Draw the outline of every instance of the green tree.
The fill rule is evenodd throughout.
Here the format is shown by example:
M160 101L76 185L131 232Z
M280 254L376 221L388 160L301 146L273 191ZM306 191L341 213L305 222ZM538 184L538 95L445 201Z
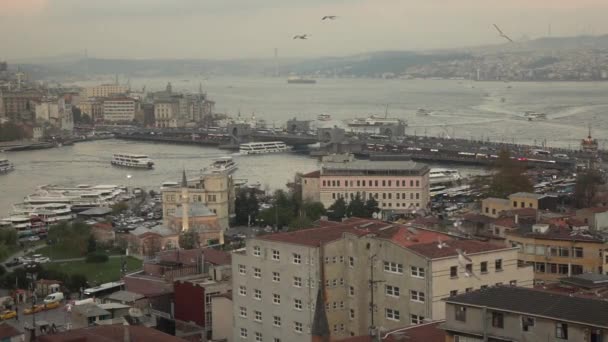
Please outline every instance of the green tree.
M494 166L495 171L490 181L488 191L488 195L493 197L504 198L511 194L518 192L533 192L533 186L530 180L525 174L526 169L523 163L511 158L509 150L503 149L499 153L497 160Z
M372 218L374 213L376 213L380 211L378 204L378 203L372 195L365 203L364 209L365 209L363 218Z
M296 203L294 203L294 197L282 190L276 190L271 198L273 206L260 212L259 216L261 220L267 224L276 226L280 228L287 226L292 220L298 216L298 212L296 209Z
M315 221L319 220L322 216L326 214L326 211L323 204L321 202L317 202L305 201L302 205L303 212L306 217L313 221Z
M87 251L88 253L92 253L96 251L97 247L97 244L94 236L91 234L89 237L87 244Z
M81 288L87 288L88 284L87 279L85 275L76 273L68 277L66 282L65 283L66 288L68 288L72 293L79 292Z
M584 208L591 207L595 205L594 200L598 192L599 187L603 184L603 180L602 176L598 171L594 170L587 170L580 173L577 176L575 187L574 196L575 205L579 208Z
M348 204L346 212L348 217L365 217L366 213L365 203L364 202L361 198L359 194L357 194Z
M193 230L189 230L180 234L179 239L179 246L184 249L191 249L198 248L200 245L199 234Z
M329 219L335 221L341 221L345 216L346 218L347 210L347 206L345 201L344 198L339 198L327 209L328 217Z
M289 224L289 230L292 231L312 227L313 223L313 221L306 216L304 214L303 216L297 217L292 220Z
M247 225L251 222L255 222L257 217L259 213L259 205L256 194L254 189L242 189L237 193L237 197L235 200L235 220L237 225Z

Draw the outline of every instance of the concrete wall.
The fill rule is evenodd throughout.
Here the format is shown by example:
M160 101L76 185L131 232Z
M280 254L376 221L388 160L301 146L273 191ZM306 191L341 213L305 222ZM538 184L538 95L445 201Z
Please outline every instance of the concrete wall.
M226 340L226 342L233 342L233 303L231 299L222 296L212 297L212 318L213 316L212 325L212 340Z
M511 209L510 201L506 199L491 198L487 198L482 200L482 209L481 214L489 217L498 218L501 212L507 210Z

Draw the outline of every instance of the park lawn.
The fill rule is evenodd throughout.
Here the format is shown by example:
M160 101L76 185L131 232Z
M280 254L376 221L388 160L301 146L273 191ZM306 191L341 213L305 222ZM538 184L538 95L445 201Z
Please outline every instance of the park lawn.
M116 257L114 258L110 258L106 263L87 263L83 260L55 263L49 263L44 265L44 268L58 270L70 274L80 274L85 275L90 285L96 285L113 281L116 281L120 279L121 257ZM142 261L132 257L126 257L127 265L127 272L131 272L142 268Z
M67 248L62 245L48 245L39 249L34 252L28 253L28 255L39 254L48 257L52 260L70 259L79 258L84 258L85 256L79 250L71 248ZM110 251L107 255L118 255L118 253L114 251ZM100 252L105 252L104 250L100 250Z

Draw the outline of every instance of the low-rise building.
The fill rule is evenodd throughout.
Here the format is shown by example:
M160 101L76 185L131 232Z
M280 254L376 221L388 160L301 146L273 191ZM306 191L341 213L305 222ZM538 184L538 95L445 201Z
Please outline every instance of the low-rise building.
M96 325L100 321L108 319L111 317L110 312L105 310L101 308L96 304L92 303L87 303L81 305L73 306L70 312L70 321L73 329L78 329Z
M446 333L446 342L471 341L579 341L599 342L604 341L608 333L608 301L580 298L531 289L508 286L497 286L451 297L445 300L446 306L446 321L442 326Z
M135 119L136 111L138 111L139 103L134 99L129 97L123 96L115 96L117 97L105 98L103 102L103 118L104 122L113 123L130 123Z
M89 342L120 341L130 341L134 342L138 341L153 342L186 342L187 340L161 332L161 331L143 326L116 324L114 325L95 326L81 329L77 329L38 337L39 342L64 342L68 341Z
M206 245L223 244L224 242L223 230L219 223L217 215L204 205L201 203L186 203L186 210L176 210L168 219L168 227L176 232L182 232L187 225L187 229L196 232L199 236L199 241L203 246ZM186 220L188 221L186 225Z
M557 197L550 195L531 193L523 192L519 192L510 195L505 199L489 197L482 200L482 204L481 213L486 216L496 218L500 217L503 212L515 209L521 209L526 208L540 210L546 210L555 211L557 207Z
M594 207L592 208L587 208L581 209L576 211L576 218L580 219L592 229L599 231L604 231L608 230L608 207Z
M83 115L87 115L94 123L98 123L103 122L104 117L103 104L103 98L90 98L80 102L79 107Z

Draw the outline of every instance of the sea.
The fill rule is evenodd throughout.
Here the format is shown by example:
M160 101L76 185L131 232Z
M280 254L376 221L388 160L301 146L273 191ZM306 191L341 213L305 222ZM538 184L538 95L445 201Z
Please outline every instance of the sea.
M577 148L581 139L590 133L599 140L601 148L605 148L608 125L608 83L596 82L557 82L553 83L517 82L477 82L464 80L338 79L318 79L317 84L287 84L286 78L189 77L183 76L172 78L133 78L129 80L132 90L160 91L170 82L174 91L198 92L200 86L216 104L216 112L265 120L268 126L281 127L288 119L315 120L319 114L330 114L333 120L318 125L340 125L349 119L374 115L400 118L408 122L406 134L498 141L554 147ZM0 217L9 213L13 204L20 202L41 184L116 184L150 189L159 188L162 182L179 180L183 169L192 177L198 176L214 159L231 153L217 148L112 140L100 140L45 150L4 153L15 166L16 171L0 176ZM260 184L262 189L271 190L281 188L298 172L308 172L318 168L318 160L292 153L254 156L233 156L239 166L233 177ZM110 165L111 155L117 152L148 154L155 162L154 170L138 170L115 168ZM451 165L431 165L458 168L465 176L487 172L486 169ZM523 116L526 110L548 114L544 121L529 121ZM114 81L108 78L74 83L83 86ZM430 111L429 115L417 115L419 109Z

